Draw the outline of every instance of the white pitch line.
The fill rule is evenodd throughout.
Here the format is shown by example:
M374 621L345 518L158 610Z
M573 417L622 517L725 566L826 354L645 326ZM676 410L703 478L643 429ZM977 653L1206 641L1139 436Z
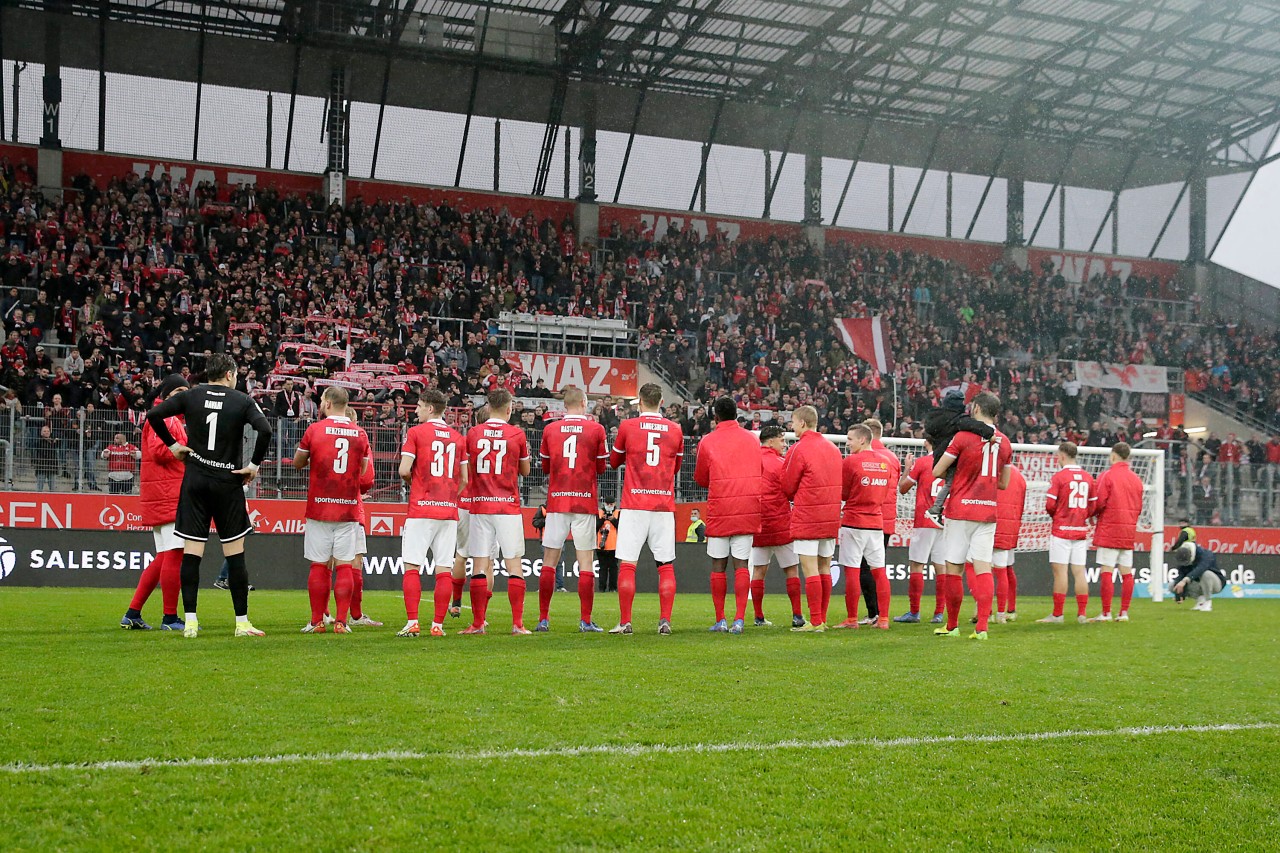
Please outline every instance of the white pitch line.
M955 744L983 744L1114 737L1140 737L1189 733L1224 733L1277 729L1280 723L1256 722L1237 724L1149 726L1090 730L1070 730L983 735L979 734L888 738L800 740L754 743L637 744L633 745L608 744L530 749L523 748L444 752L401 750L268 755L263 756L120 760L96 762L35 764L13 763L0 765L0 772L11 774L41 774L65 771L92 771L251 766L317 763L396 761L414 760L483 761L516 758L567 758L598 755L632 757L673 754L713 754L766 751L912 747Z

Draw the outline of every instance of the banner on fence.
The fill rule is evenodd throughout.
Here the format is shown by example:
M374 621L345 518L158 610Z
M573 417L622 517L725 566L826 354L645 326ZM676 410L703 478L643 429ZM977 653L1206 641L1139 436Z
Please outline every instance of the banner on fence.
M1074 365L1076 380L1083 386L1095 388L1110 389L1148 394L1168 394L1167 370L1164 366L1131 364L1114 364L1084 361L1075 361Z
M522 371L533 385L541 378L551 392L558 392L571 385L582 388L587 394L632 397L638 392L638 362L632 359L565 355L510 351L505 351L504 357L511 369Z

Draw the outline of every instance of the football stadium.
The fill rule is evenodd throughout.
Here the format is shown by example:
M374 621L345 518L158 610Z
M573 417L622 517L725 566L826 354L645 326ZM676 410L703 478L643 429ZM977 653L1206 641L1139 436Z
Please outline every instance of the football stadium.
M3 849L465 849L1275 850L1280 827L1280 261L1280 4L1208 0L0 0L0 821Z

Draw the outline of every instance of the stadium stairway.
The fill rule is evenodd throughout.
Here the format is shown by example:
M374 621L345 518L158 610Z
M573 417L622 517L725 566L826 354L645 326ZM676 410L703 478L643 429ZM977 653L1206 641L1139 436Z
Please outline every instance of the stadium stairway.
M1218 437L1223 438L1233 432L1242 442L1255 435L1265 439L1272 431L1266 429L1263 424L1256 422L1248 422L1238 419L1217 406L1211 405L1211 399L1198 394L1188 394L1186 400L1185 423L1187 427L1204 426L1208 432L1216 433Z
M689 401L689 395L683 391L683 386L673 380L657 365L651 365L644 361L640 361L638 367L638 381L640 386L649 383L657 383L662 389L664 402L669 405L674 404L686 405Z

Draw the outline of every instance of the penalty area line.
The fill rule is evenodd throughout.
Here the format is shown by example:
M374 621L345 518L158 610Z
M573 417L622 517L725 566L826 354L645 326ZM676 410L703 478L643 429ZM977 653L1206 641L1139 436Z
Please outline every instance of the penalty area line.
M1234 724L1144 726L1109 729L1085 729L997 734L979 734L874 738L678 744L607 744L529 749L521 748L442 752L430 752L413 750L359 751L230 757L118 760L78 763L18 763L0 764L0 772L12 775L45 774L66 771L94 771L286 765L294 764L423 760L482 761L518 758L568 758L589 756L634 757L675 754L716 754L794 750L884 749L957 744L991 744L1119 737L1147 737L1176 734L1245 732L1280 728L1280 722L1255 722Z

